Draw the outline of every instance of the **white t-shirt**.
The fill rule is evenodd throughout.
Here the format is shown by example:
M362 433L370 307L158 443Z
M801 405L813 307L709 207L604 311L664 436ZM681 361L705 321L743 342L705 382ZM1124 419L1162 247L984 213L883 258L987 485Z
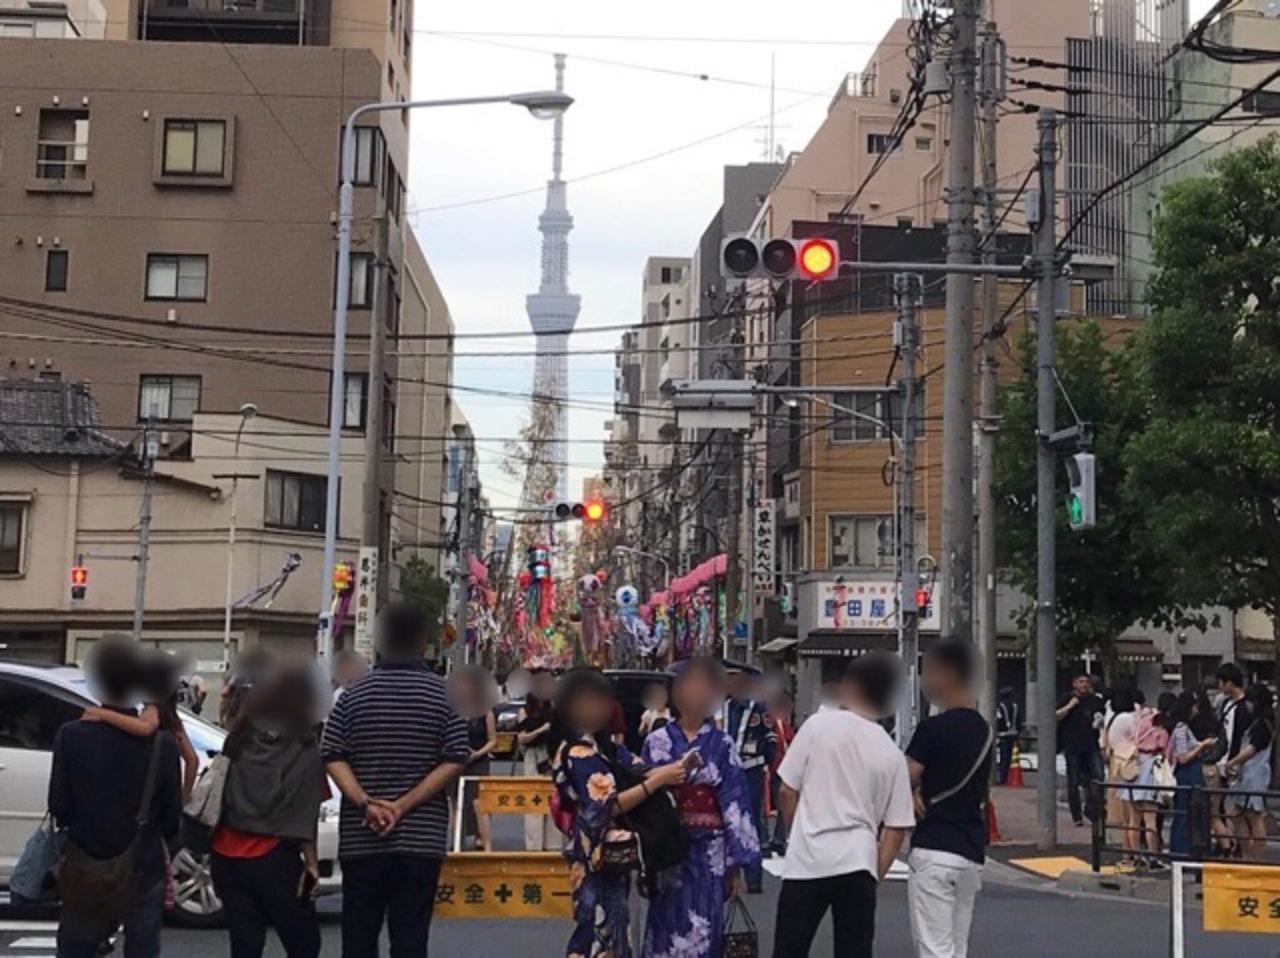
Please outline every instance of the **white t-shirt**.
M880 826L911 828L915 823L906 758L881 726L850 711L834 710L814 714L802 725L777 772L784 783L800 793L783 866L783 878L807 880L865 871L877 877L877 838Z

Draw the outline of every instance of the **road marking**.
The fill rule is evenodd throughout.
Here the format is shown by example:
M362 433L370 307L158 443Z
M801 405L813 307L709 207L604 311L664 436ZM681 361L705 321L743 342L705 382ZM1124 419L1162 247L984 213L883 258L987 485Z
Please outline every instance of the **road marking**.
M58 926L57 921L34 921L12 920L0 920L0 931L23 932L43 932L56 931Z
M11 941L8 947L15 949L37 949L56 948L56 937L26 937Z
M1067 871L1091 871L1090 865L1082 859L1074 856L1047 856L1045 857L1017 858L1009 859L1009 864L1048 878L1056 880ZM1119 870L1113 865L1101 867L1100 872L1106 874L1116 874Z

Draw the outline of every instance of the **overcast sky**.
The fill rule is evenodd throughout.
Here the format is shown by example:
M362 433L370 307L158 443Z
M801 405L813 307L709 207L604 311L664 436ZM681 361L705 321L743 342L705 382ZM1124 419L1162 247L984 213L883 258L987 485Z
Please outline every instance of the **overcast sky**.
M429 98L505 93L552 86L552 51L568 53L567 90L577 101L567 115L565 165L575 229L570 238L571 288L583 297L579 329L638 321L641 270L648 255L689 255L718 204L723 165L763 159L762 131L770 112L770 59L775 61L777 142L789 151L801 149L817 127L845 72L858 71L901 7L901 0L812 0L800 6L749 0L734 3L656 0L637 5L565 0L494 0L474 6L419 3L414 40L414 97ZM499 106L428 111L414 114L409 204L413 223L461 333L527 329L524 296L537 290L539 254L537 223L550 166L551 126L513 108ZM520 489L498 469L502 437L513 435L527 415L527 399L469 393L465 387L527 394L532 385L533 358L464 355L481 351L532 351L533 338L458 341L456 394L480 439L482 480L494 505L513 506ZM603 424L611 415L613 363L610 354L571 357L570 488L577 496L583 477L600 471ZM619 332L574 336L574 350L609 350L618 342Z

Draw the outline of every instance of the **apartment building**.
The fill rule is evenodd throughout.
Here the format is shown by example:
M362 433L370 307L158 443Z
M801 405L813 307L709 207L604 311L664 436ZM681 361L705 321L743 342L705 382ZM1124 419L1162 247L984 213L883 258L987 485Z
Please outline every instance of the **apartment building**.
M0 71L6 99L0 118L0 207L9 240L0 249L0 376L88 384L106 436L133 445L148 422L159 436L160 471L181 474L208 468L209 442L225 442L246 402L258 409L239 452L270 445L290 454L299 499L323 501L325 462L309 445L327 431L335 257L333 243L341 125L358 104L410 94L413 7L405 0L305 4L297 0L139 0L71 0L66 4L0 4ZM348 373L343 384L343 449L339 559L353 559L361 536L359 469L370 408L381 409L381 592L394 592L401 563L415 554L441 566L443 487L451 429L452 327L448 306L404 217L408 114L387 111L358 129ZM288 537L305 562L292 580L314 624L321 570L306 558L321 539L314 519L285 530L255 518L245 500L270 508L263 482L241 485L241 535L278 544ZM222 615L221 577L213 569L192 572L201 594L186 594L194 621ZM368 343L383 282L388 353L383 383L368 382ZM208 481L221 491L201 514L206 530L230 524L225 480ZM31 576L0 582L0 606L26 608ZM381 214L388 220L387 256L376 257L376 221ZM111 628L127 613L128 595L120 591L112 614ZM236 642L258 636L236 616ZM136 504L116 495L115 504L136 516ZM7 472L0 487L24 485ZM35 551L45 542L26 536Z

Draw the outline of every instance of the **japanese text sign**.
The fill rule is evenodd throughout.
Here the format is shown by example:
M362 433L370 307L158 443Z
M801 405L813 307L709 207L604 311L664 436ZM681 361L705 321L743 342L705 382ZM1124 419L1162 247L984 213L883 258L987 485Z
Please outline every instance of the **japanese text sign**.
M569 867L560 853L498 852L453 853L445 858L436 892L434 914L438 918L571 918L571 883Z
M1205 864L1203 870L1203 926L1205 931L1223 931L1280 934L1280 867L1219 864Z
M776 500L764 499L756 506L753 515L753 548L751 562L751 573L754 579L754 588L758 596L772 596L776 588Z

